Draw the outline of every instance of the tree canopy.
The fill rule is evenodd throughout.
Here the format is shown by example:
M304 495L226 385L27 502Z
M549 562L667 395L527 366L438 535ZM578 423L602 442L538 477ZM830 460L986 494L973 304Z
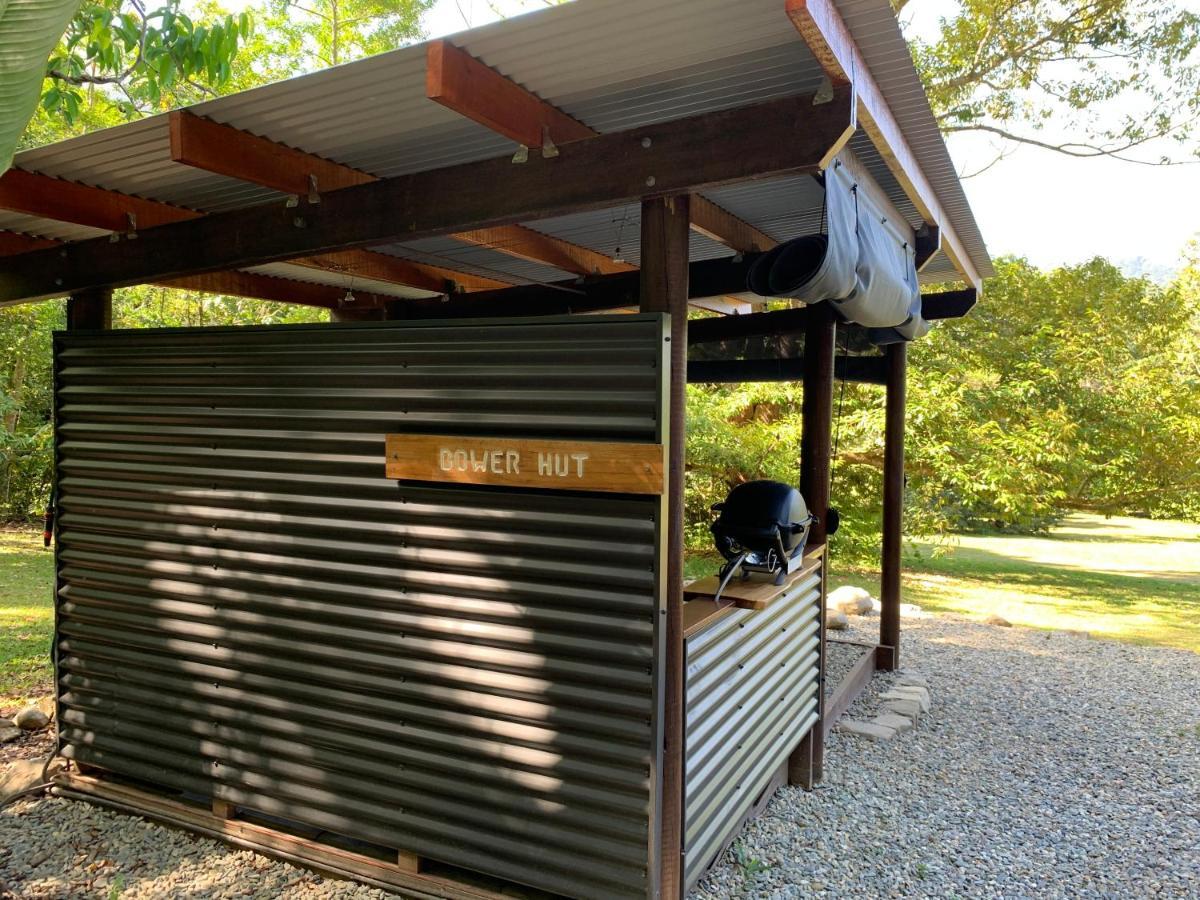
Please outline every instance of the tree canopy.
M936 39L913 38L911 47L934 111L944 133L979 132L1080 157L1108 155L1154 163L1177 161L1200 155L1196 129L1200 114L1200 13L1153 0L958 0L954 14L941 19ZM910 9L909 0L892 0L902 18Z

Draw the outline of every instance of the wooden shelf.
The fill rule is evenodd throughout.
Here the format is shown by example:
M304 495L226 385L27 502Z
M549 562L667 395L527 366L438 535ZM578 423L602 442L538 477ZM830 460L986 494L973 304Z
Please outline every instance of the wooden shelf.
M783 595L796 583L819 569L824 553L824 546L805 551L804 563L780 585L765 581L732 581L723 592L721 606L713 599L719 583L719 576L710 576L698 580L684 588L683 626L685 639L702 630L719 618L737 609L762 610Z

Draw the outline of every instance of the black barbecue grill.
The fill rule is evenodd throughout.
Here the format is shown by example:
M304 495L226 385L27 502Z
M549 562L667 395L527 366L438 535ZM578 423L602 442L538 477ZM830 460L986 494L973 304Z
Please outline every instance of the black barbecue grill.
M720 514L711 527L718 550L726 561L720 572L719 586L714 599L719 602L721 594L736 573L745 581L755 574L771 577L776 585L782 585L785 579L801 565L809 530L814 520L800 492L788 484L763 480L737 485L724 501L711 508Z

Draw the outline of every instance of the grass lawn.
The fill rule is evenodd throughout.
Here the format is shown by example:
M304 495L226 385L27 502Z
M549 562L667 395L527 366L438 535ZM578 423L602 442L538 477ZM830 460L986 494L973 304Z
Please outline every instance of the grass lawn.
M53 553L43 549L40 531L0 529L0 708L50 692L51 677L50 650L53 627L53 608L52 599L54 568Z
M1045 536L963 535L939 549L928 543L915 544L918 555L907 559L903 581L904 601L926 609L983 618L996 614L1017 625L1058 630L1081 630L1102 637L1175 647L1200 652L1200 524L1076 515ZM831 584L856 584L878 594L878 573L871 570L839 569L835 561ZM703 558L689 561L689 576L710 573L716 564Z
M983 618L996 614L1015 624L1040 628L1083 630L1098 636L1200 651L1200 525L1075 515L1045 537L959 536L937 554L931 544L917 544L920 557L908 560L904 578L904 600L926 609ZM51 677L49 658L53 618L52 603L53 555L42 549L39 531L0 529L0 707L49 692ZM838 569L835 561L832 584L858 584L877 594L879 578L874 571ZM713 558L689 558L688 577L711 573L717 567Z

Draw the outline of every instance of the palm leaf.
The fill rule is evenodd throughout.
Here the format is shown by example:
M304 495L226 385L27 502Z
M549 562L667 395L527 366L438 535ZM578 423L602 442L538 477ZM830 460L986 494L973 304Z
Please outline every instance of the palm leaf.
M17 142L36 110L44 77L46 62L80 4L80 0L0 0L0 175L9 168Z

